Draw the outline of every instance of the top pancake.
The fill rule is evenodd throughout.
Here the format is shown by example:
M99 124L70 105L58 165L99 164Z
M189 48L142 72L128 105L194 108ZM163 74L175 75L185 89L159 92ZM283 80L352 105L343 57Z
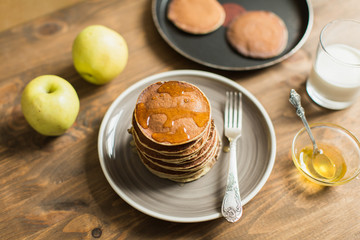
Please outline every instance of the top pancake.
M225 11L221 5L217 0L173 0L169 3L167 18L173 22L175 26L184 31L193 34L206 34L214 31L222 25L225 19Z
M268 11L248 11L235 18L229 26L227 32L227 38L231 45L240 53L248 57L264 59L274 57L280 54L286 48L288 37L288 31L282 19L273 13Z
M189 83L176 81L171 81L167 82L160 82L152 84L142 91L138 98L134 114L135 120L138 127L145 137L154 142L163 145L178 145L193 141L203 136L203 133L207 130L210 123L210 104L203 92L195 86Z

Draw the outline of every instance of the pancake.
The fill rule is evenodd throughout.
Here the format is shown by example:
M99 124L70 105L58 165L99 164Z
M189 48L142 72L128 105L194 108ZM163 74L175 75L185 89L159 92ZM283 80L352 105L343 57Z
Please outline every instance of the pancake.
M215 132L211 137L210 141L211 141L208 148L203 149L191 158L187 160L180 163L172 163L165 160L161 160L152 158L141 152L142 155L146 160L159 167L165 169L180 171L192 171L200 169L210 158L212 154L216 151L216 147L218 139L218 136L215 130Z
M169 179L173 181L180 182L184 183L189 182L196 180L200 178L209 172L216 162L217 159L219 154L219 151L220 142L217 148L218 150L213 157L212 156L205 166L200 170L194 173L189 176L181 177L182 176L173 177L169 177Z
M165 178L173 181L180 182L188 182L196 180L203 176L208 172L210 171L210 170L216 162L219 154L220 147L220 143L218 140L214 150L211 154L206 160L200 169L196 169L192 171L183 171L166 169L158 166L152 163L145 158L139 153L139 156L141 160L147 169L154 174L161 178Z
M138 151L148 159L155 164L160 165L162 165L172 167L179 167L179 166L192 164L200 158L201 158L206 155L206 153L211 151L215 144L216 139L218 136L216 131L214 127L213 127L205 142L205 144L197 149L193 149L193 151L188 155L174 155L170 156L159 153L155 155L152 150L149 155L149 153L148 149L140 147L136 144L139 144L135 142L135 146L137 147Z
M226 33L227 38L232 47L236 49L241 54L247 57L263 59L271 58L277 56L283 52L287 44L288 36L288 31L282 19L272 12L266 11L248 11L241 14L232 21L229 26Z
M233 20L235 18L239 15L246 12L246 9L242 6L236 3L223 3L222 5L225 11L226 16L224 21L223 26L227 27Z
M225 11L221 5L217 0L172 0L169 4L168 9L167 16L169 20L173 22L175 26L184 31L188 33L195 34L206 34L214 31L220 27L224 23L225 17Z
M211 117L211 109L209 101L201 90L189 83L178 81L157 82L144 89L138 97L132 119L132 126L128 131L133 135L134 143L138 156L146 168L156 176L178 182L187 182L196 180L207 173L216 162L220 146L220 139L216 130L214 121ZM158 135L163 135L159 139Z
M155 143L162 145L178 145L193 141L201 137L210 124L210 104L208 99L200 89L193 85L185 82L175 81L154 83L143 90L137 100L134 114L136 123L142 134Z
M145 148L149 150L149 152L154 151L154 154L158 153L169 156L188 155L192 153L192 149L196 149L200 147L205 143L207 131L209 131L209 126L206 131L205 131L198 137L194 140L180 145L164 145L156 143L146 136L143 133L136 122L135 117L133 117L133 123L132 121L133 126L131 130L134 137L135 143L141 148Z

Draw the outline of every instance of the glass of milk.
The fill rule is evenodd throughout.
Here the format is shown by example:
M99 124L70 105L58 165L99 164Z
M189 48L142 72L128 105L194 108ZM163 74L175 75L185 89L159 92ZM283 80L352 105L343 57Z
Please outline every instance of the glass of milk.
M352 20L336 20L327 24L321 31L316 57L306 85L306 89L311 99L319 105L329 109L339 110L348 107L355 102L360 94L360 22Z

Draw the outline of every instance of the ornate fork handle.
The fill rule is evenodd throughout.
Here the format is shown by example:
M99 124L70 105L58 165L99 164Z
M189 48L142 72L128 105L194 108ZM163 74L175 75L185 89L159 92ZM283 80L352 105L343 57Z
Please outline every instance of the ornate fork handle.
M239 188L238 183L237 171L236 154L236 145L237 139L233 140L229 139L230 143L230 163L226 189L222 204L222 209L221 207L222 215L225 217L227 221L231 222L235 222L241 218L242 212L242 205L241 201Z

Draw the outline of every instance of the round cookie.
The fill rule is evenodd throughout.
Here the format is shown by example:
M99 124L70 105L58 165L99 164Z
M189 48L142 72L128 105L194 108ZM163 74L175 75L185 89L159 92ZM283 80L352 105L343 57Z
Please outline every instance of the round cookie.
M173 22L175 26L184 31L188 33L195 34L206 34L214 31L220 27L224 23L225 17L225 10L217 0L172 0L169 4L168 9L167 16L169 20Z
M282 19L272 12L266 11L247 11L236 18L232 21L227 30L227 38L230 44L240 53L245 56L254 58L265 59L277 56L284 51L287 44L288 36L288 31Z

